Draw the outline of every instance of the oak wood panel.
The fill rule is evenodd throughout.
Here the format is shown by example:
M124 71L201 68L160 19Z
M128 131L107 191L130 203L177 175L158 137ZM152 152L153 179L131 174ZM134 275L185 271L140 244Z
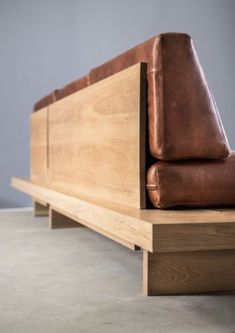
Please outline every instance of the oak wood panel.
M235 291L235 250L219 250L217 251L176 252L170 253L150 253L144 250L143 270L144 292L147 295L178 294L211 292L224 291Z
M200 223L180 224L169 224L154 225L153 232L153 251L160 252L192 251L199 250L212 250L235 249L235 222L232 222L226 219L226 212L224 212L224 222L213 223L213 222ZM198 214L199 219L200 214Z
M91 225L93 229L99 227L106 231L131 243L139 246L151 252L156 251L162 252L183 250L187 251L217 249L235 249L235 235L234 231L235 225L235 209L213 209L209 210L203 209L193 210L169 211L154 209L144 209L142 210L114 204L103 200L93 199L82 194L77 198L59 193L31 183L29 181L13 178L12 181L12 186L20 190L51 204L54 204L57 208L62 207L62 213L70 213L74 215L71 217L88 226Z
M93 200L82 195L77 198L63 194L21 179L13 178L12 181L12 186L34 197L36 197L46 202L61 213L98 232L116 241L121 240L123 245L127 245L129 244L135 249L135 245L152 251L152 224L144 221L141 221L134 216L127 215L130 209L119 205L108 203L101 200ZM132 209L135 211L140 211L136 209Z
M136 245L129 242L103 229L96 225L93 225L92 230L93 230L103 235L104 236L109 238L124 246L129 248L134 251L136 251L140 250L140 247L136 246ZM68 218L68 219L72 220L68 216L71 214L67 211L63 211L56 207L53 207L53 212L60 214L61 218L61 220L63 216ZM80 223L79 217L73 215L73 220L74 222L75 220L78 225L83 226ZM50 225L53 225L53 221L50 221ZM66 227L65 223L64 226Z
M154 225L163 225L167 224L171 225L186 224L201 224L210 223L231 222L235 222L235 208L201 209L177 209L165 210L153 208L154 209L150 209L144 210L139 213L142 219L148 220L150 222Z
M31 114L30 123L30 157L31 161L30 166L31 181L46 187L47 184L48 157L48 147L47 143L48 139L48 118L47 120L48 114L48 108L44 108L40 110Z
M143 64L137 64L90 86L50 105L49 110L49 173L48 184L50 188L75 196L82 193L91 197L99 198L120 204L137 208L145 208L145 176L146 102L144 93L146 84L145 76L146 68Z

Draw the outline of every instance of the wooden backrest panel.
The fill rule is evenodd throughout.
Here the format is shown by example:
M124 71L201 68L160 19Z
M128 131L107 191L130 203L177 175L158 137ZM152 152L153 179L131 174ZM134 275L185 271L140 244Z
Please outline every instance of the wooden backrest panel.
M30 123L30 130L31 134L30 143L30 161L31 159L30 167L31 181L35 183L44 186L48 185L47 184L48 160L48 106L39 111L31 114Z
M144 64L137 64L54 103L49 106L49 163L48 186L53 189L78 197L80 193L120 204L137 208L145 208L145 167L146 111L146 68Z

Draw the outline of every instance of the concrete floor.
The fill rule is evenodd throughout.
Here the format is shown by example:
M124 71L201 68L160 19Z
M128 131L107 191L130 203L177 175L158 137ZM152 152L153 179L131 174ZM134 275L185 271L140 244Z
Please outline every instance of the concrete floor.
M144 297L142 293L142 252L135 253L85 228L55 230L51 231L47 227L47 218L33 218L30 211L0 211L0 333L79 333L88 332L111 333L115 332L130 333L171 333L175 332L180 333L220 333L235 333L235 295Z

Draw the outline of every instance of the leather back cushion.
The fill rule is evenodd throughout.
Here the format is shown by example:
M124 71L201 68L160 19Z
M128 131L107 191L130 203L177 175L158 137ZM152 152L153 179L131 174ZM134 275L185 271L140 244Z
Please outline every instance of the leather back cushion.
M150 150L153 156L161 160L200 159L218 159L227 157L229 154L229 147L217 108L212 95L208 88L203 72L198 60L191 38L187 34L179 33L165 33L157 36L137 46L100 66L93 69L90 73L90 84L94 83L127 67L139 62L147 62L148 94L149 138Z
M91 70L88 76L75 81L56 92L56 101L70 94L139 62L147 62L148 94L149 138L149 146L151 154L157 159L169 161L185 159L221 159L229 156L229 147L219 114L212 95L208 88L202 69L200 65L191 39L187 34L179 33L168 33L159 35L133 48L111 60ZM39 102L35 106L35 110L40 103L40 107L46 106ZM52 103L47 96L43 101Z
M56 97L56 100L59 100L82 89L88 86L89 84L89 75L88 75L74 81L62 88L63 89L58 90Z
M44 97L39 100L34 106L34 111L36 111L53 103L54 102L72 94L88 86L89 84L89 75L83 77L68 84L62 88L56 90Z
M35 103L33 109L35 111L39 110L43 108L56 101L56 94L57 90L54 91L46 96L45 96Z

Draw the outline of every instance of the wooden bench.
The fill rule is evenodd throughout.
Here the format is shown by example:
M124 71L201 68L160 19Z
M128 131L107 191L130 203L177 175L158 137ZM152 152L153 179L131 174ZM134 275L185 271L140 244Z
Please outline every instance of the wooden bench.
M147 164L146 115L146 64L137 64L54 103L31 115L31 176L29 180L12 178L12 186L30 195L34 201L34 216L49 214L49 224L52 229L62 227L86 226L134 250L143 249L143 281L145 295L176 294L235 290L235 209L162 210L149 208L146 199L145 181Z

